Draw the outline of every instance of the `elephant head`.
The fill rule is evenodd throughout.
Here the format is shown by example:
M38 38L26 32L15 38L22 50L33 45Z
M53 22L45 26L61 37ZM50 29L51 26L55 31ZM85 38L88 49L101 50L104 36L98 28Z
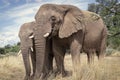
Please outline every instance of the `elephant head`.
M48 31L44 34L44 37L48 37L51 33L51 36L57 36L57 35L61 38L63 38L71 36L71 35L79 30L82 30L84 27L84 23L83 25L82 18L84 17L82 11L76 7L71 5L63 5L49 4L45 4L43 5L42 5L35 16L36 22L40 25L37 27L41 27L45 29L44 31Z

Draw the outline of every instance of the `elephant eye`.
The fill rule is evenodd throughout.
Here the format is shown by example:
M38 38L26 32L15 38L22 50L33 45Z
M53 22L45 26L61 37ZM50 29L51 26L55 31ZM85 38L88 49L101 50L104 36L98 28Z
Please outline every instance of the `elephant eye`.
M56 21L56 17L55 16L51 16L50 19L51 22L55 22Z

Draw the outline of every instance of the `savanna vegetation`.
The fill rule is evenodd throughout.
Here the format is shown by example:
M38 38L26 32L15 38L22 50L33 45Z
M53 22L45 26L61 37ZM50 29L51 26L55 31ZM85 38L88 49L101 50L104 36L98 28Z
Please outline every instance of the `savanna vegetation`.
M81 80L120 80L120 58L117 56L120 56L120 0L96 0L96 2L88 5L88 10L96 13L100 15L103 19L108 29L108 33L107 46L106 54L111 56L109 56L105 57L104 62L103 62L99 64L98 63L97 59L95 57L95 63L92 67L91 70L86 64L87 60L85 55L82 55L81 58L81 62L82 64L80 73L83 73L79 76L81 76ZM19 56L14 56L0 57L0 80L22 80L22 79L24 76L25 70L24 72L24 67L21 55ZM0 49L0 54L4 55L16 55L20 49L20 44L18 41L18 43L13 45L9 45L9 44L1 48ZM69 54L65 58L65 67L69 72L69 76L64 78L60 77L62 76L58 76L53 80L73 80L72 75L71 77L72 66L72 62Z
M17 53L20 49L20 42L16 43L18 44L10 45L11 44L5 45L5 46L0 48L0 54L3 55L13 55Z
M104 61L98 64L98 61L96 57L95 59L95 63L90 68L87 64L87 56L85 55L81 55L81 61L80 74L81 80L119 80L120 78L120 62L119 64L120 58L118 57L105 57ZM22 56L20 55L18 56L10 56L2 58L0 58L0 80L23 80L25 73L24 67L22 59ZM68 76L64 78L61 77L61 75L58 75L56 78L52 79L54 75L51 75L49 79L47 80L74 80L74 77L72 75L72 69L73 69L71 57L70 55L66 55L65 58L65 68L68 72Z

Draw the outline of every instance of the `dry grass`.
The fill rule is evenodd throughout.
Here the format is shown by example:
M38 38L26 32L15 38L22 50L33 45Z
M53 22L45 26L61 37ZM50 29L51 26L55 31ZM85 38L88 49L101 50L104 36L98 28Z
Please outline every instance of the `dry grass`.
M81 65L80 69L79 73L80 71L80 76L78 76L82 79L80 80L120 80L120 57L104 57L106 58L102 62L98 64L98 62L96 58L95 59L95 63L91 67L87 65L87 61L85 60L87 60L85 55L82 55L81 58ZM20 56L9 56L11 57L0 58L0 80L23 80L24 74L25 74L24 69L23 63L22 61L22 57ZM55 78L54 80L74 80L72 76L72 64L71 57L72 56L68 55L65 58L65 67L68 72L69 70L69 76L68 76L64 78L63 79L60 75Z
M24 68L22 58L21 56L18 57L14 56L10 56L8 57L0 58L0 80L22 80L22 79L24 75L24 69L23 66Z

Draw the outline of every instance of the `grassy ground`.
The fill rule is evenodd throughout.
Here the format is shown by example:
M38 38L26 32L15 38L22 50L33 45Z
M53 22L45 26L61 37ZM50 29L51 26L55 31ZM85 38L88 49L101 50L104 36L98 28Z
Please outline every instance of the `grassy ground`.
M78 77L81 77L81 80L120 80L120 57L105 57L105 58L99 65L97 59L98 58L95 58L95 62L93 66L89 67L87 64L87 62L86 55L82 55L81 58L80 76ZM25 74L22 58L21 56L10 56L8 57L0 58L0 80L23 80L24 74ZM69 75L67 77L63 78L62 79L61 75L57 76L54 80L74 80L72 76L72 67L73 69L72 64L71 57L70 55L66 55L65 60L65 67L68 72L69 70Z

